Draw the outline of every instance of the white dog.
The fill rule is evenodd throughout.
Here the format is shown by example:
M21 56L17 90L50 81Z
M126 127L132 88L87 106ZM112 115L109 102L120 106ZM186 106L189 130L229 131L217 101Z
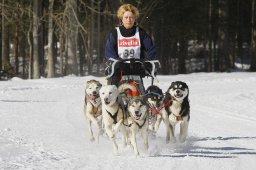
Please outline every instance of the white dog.
M130 101L127 108L129 114L128 121L128 133L129 139L133 147L134 152L136 156L139 155L139 150L138 152L136 136L140 132L142 136L144 141L145 148L147 151L148 147L148 129L149 125L148 118L148 110L146 104L141 97L135 97L130 100Z
M123 135L123 144L125 147L127 140L127 132L123 122L126 116L125 110L124 112L122 105L118 99L120 99L121 98L120 93L124 92L127 89L133 90L133 91L137 89L133 86L127 83L125 83L118 87L118 88L114 85L107 85L102 87L100 91L100 96L102 103L102 108L103 122L105 130L106 133L112 142L113 144L115 154L116 154L118 150L118 146L115 139L116 133L120 130L122 131Z
M102 106L99 94L99 91L102 86L102 84L98 81L94 80L86 81L85 94L84 113L88 121L88 125L90 138L91 141L94 141L95 137L94 139L92 128L92 122L97 128L97 143L99 140L99 136L102 132Z

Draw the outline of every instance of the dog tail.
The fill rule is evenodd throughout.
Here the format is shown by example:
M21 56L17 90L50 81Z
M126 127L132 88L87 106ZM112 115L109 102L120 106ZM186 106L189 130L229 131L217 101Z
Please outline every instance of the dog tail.
M136 91L137 90L136 87L128 83L125 83L121 84L118 88L119 92L122 93L123 93L127 90Z

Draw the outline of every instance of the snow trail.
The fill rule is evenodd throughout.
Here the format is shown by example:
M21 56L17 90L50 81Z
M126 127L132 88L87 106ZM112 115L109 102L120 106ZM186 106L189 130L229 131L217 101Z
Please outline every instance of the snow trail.
M135 169L171 169L175 170L220 169L229 169L248 170L255 168L256 154L256 104L256 73L198 73L186 75L159 76L159 86L165 91L173 81L181 80L186 82L190 89L191 119L188 139L185 143L165 144L165 128L162 123L156 138L149 138L149 151L144 151L142 141L139 137L138 144L141 155L136 159L130 147L122 148L121 143L121 136L117 136L117 140L120 147L119 155L114 157L112 145L105 135L100 137L100 144L91 143L88 138L88 130L83 112L84 90L85 80L95 79L104 82L103 78L89 76L85 77L75 77L71 76L62 78L31 80L22 80L17 78L0 83L0 169L68 169L88 169L92 170ZM146 87L151 83L148 78L145 82Z

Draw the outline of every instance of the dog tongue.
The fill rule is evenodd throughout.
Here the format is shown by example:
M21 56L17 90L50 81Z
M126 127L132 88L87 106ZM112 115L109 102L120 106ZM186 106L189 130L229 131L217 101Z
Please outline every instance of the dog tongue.
M97 95L91 95L90 98L91 100L95 100L97 97Z

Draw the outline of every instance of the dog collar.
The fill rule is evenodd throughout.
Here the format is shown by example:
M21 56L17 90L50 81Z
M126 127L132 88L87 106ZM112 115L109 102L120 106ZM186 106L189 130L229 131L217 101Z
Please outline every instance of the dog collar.
M131 114L128 110L128 114L129 113L131 118L133 122L137 124L137 126L141 129L144 125L147 119L147 117L146 119L147 114L144 115L145 118L143 124L141 125L135 120L133 116L131 116ZM129 124L129 128L131 125L133 124Z
M141 125L137 122L135 120L135 123L139 126L140 130L144 125L147 119L145 117L143 124Z

